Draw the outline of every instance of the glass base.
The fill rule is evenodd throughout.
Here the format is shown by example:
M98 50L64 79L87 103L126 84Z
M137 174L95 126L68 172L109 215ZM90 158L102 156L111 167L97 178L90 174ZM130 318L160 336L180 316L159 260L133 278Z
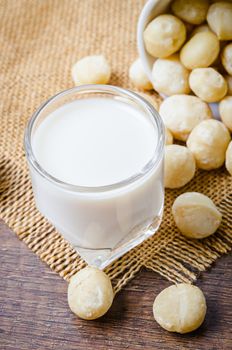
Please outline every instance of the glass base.
M145 226L143 222L143 227L136 227L124 240L119 242L114 248L93 249L76 246L74 245L75 250L77 251L82 258L86 261L88 265L98 267L96 268L103 269L113 262L116 259L120 257L130 250L136 246L140 244L148 238L152 236L158 229L160 225L162 217L162 213L161 215L155 217L151 225L150 223Z

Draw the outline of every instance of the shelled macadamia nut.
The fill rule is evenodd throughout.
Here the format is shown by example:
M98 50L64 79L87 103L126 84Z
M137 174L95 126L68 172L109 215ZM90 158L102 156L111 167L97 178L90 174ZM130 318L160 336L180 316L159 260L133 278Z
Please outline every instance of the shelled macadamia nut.
M228 75L227 75L224 77L227 83L228 89L227 93L228 95L232 95L232 76Z
M166 58L160 58L155 61L153 67L152 71L153 83L155 90L168 96L176 94L186 94L190 93L190 89L188 80L190 71L181 63L177 54L176 54Z
M173 144L173 136L169 129L165 127L165 145L169 145Z
M232 43L231 43L224 47L224 48L221 55L221 59L223 66L227 72L231 75L232 75ZM231 28L232 26L232 21L231 23Z
M222 121L231 132L232 132L232 96L226 96L219 104L219 113Z
M218 228L221 222L222 218L221 214L211 199L205 195L197 192L186 192L177 197L172 207L172 213L176 224L178 228L184 236L191 238L200 239L207 237L215 232Z
M92 267L86 267L73 276L70 281L68 288L68 301L70 309L79 317L88 320L92 320L100 317L106 313L110 307L113 301L114 295L110 279L104 272L96 268Z
M218 2L210 6L207 15L207 21L209 25L213 32L215 32L220 40L232 40L232 3L228 2L224 1L226 2Z
M207 13L209 6L209 0L174 0L171 7L173 12L176 16L189 23L196 25L198 25L204 22L206 18Z
M230 141L230 134L228 130L225 125L221 122L213 119L203 121L194 128L190 134L187 142L187 146L191 151L194 156L198 168L206 170L216 169L222 166L225 160L225 153L228 145Z
M84 84L107 84L109 81L111 74L111 70L109 65L105 57L101 55L95 55L93 56L87 56L83 58L78 61L74 65L72 69L72 77L74 81L76 86Z
M208 67L214 62L217 57L219 53L220 48L219 41L216 35L209 31L203 31L205 32L200 32L194 35L183 47L180 52L180 59L184 66L189 69L200 68Z
M232 140L229 144L229 145L226 152L226 160L225 164L226 168L230 174L231 176L232 174Z
M164 175L164 183L166 188L170 188L172 189L181 187L188 183L194 176L196 168L195 160L191 152L187 147L178 145L169 145L165 147L165 153L164 168L165 166Z
M190 284L184 283L180 283L182 284L173 285L164 289L164 290L159 293L154 302L153 307L153 311L154 317L157 322L161 327L170 332L175 332L183 334L193 331L199 327L203 323L206 313L207 308L206 303L205 297L201 290L197 287Z
M196 125L197 125L203 120L208 119L212 117L212 113L208 105L196 96L184 95L174 95L165 99L161 104L159 111L165 125L171 132L175 138L182 141L186 141L190 133Z
M171 55L180 49L186 38L186 29L184 24L181 20L174 16L169 14L164 14L157 17L149 23L144 32L144 41L147 52L154 57L158 57L163 58Z
M213 68L209 67L210 68L197 68L193 70L190 74L189 79L189 83L192 90L196 95L206 102L215 102L219 101L226 95L227 91L227 85L226 81L222 75Z
M152 90L153 88L152 84L148 78L145 72L140 59L138 59L134 61L130 67L129 71L129 75L130 79L135 86L141 89L146 90Z

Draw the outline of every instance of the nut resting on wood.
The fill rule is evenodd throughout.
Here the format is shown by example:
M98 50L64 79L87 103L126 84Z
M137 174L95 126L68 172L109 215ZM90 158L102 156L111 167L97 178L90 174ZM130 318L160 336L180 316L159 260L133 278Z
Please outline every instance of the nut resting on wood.
M113 301L114 295L112 286L109 277L102 271L96 268L92 267L86 267L74 275L71 279L68 288L68 301L70 308L75 314L81 318L88 320L92 320L100 317L104 315L108 310L111 306Z
M203 323L206 313L206 308L207 310L206 301L204 295L201 290L197 287L186 283L180 283L182 284L173 285L161 291L155 299L153 306L153 311L154 317L158 324L167 331L180 333L184 334L193 331L199 327Z

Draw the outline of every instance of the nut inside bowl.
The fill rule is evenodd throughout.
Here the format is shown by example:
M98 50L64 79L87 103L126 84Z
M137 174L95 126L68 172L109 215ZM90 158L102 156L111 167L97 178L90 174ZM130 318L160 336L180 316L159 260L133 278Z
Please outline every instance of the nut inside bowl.
M141 13L139 18L137 30L137 39L138 49L139 55L146 73L151 82L152 82L152 73L151 75L153 63L156 59L149 54L146 50L144 43L143 37L143 33L145 29L149 22L150 22L156 17L161 14L166 12L171 2L171 0L148 0Z
M152 69L153 65L156 59L149 54L146 50L144 42L143 34L146 27L154 18L163 13L169 12L170 5L173 0L148 0L143 8L141 13L139 17L137 29L137 43L139 56L141 60L144 70L148 77L153 84ZM219 119L218 103L209 103L209 105L215 118ZM164 98L167 97L163 94L159 94Z

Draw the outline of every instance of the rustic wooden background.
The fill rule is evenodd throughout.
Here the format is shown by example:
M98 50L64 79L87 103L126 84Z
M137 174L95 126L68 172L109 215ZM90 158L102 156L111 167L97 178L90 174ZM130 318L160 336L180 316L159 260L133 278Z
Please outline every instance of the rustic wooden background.
M155 296L164 288L171 284L154 272L142 270L116 297L112 308L104 317L97 321L89 322L77 319L69 310L66 298L67 283L54 273L9 230L4 223L0 221L0 350L27 350L48 350L52 349L72 350L83 349L87 350L126 349L135 350L139 349L182 350L232 350L232 305L231 301L232 287L232 256L225 256L218 260L209 271L202 273L196 284L201 287L207 297L208 310L206 320L199 330L187 335L171 334L161 329L152 318L152 304Z

